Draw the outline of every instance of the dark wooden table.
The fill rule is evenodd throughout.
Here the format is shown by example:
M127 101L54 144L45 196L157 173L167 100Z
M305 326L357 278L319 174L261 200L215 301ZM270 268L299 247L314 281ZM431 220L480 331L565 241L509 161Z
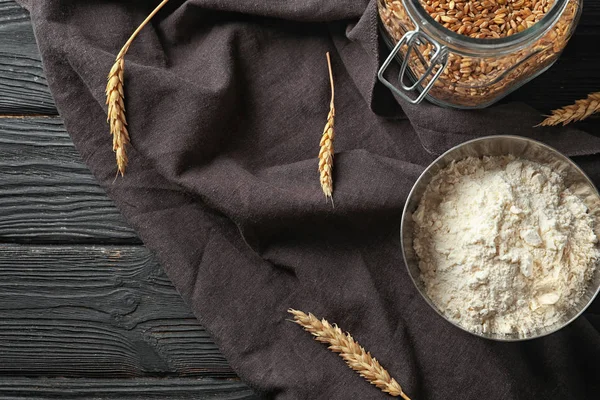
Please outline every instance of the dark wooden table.
M58 115L46 83L28 14L11 0L0 0L0 399L39 399L62 398L76 399L253 399L253 392L239 381L208 334L192 315L160 267L93 178L76 152Z
M160 267L97 184L78 156L64 128L47 87L28 14L11 0L0 0L0 399L39 399L62 398L79 399L253 399L253 392L239 381L209 336L182 301ZM600 1L586 0L584 15L575 37L555 67L511 96L511 100L524 101L544 112L572 101L600 88ZM579 125L592 133L600 133L599 118Z

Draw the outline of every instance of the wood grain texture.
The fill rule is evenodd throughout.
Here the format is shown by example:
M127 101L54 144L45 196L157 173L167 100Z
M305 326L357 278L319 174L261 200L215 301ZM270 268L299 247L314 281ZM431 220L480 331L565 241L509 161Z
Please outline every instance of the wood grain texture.
M0 118L0 242L64 243L141 243L135 232L131 229L81 160L63 126L60 117L38 117L34 118Z
M210 337L193 316L148 250L140 246L39 246L0 244L0 375L92 377L132 377L172 375L233 378L234 374Z
M12 0L0 0L0 114L24 114L28 113L43 114L57 114L56 109L45 79L40 56L35 39L28 13Z
M176 378L166 379L162 378L114 379L107 380L99 379L65 379L61 378L47 379L12 378L10 379L0 379L0 399L5 400L42 400L57 399L90 400L120 399L127 400L182 400L186 399L201 400L209 399L230 400L257 400L251 390L240 382L209 379Z

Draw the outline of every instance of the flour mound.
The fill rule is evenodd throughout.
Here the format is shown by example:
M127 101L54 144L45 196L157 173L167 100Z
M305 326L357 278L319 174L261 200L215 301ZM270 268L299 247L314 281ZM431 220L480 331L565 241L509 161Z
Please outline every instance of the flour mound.
M600 256L594 231L594 221L583 201L566 187L561 175L547 166L509 156L498 157L468 158L451 164L434 177L425 192L418 208L412 216L416 224L414 246L420 261L419 266L427 294L438 308L450 319L466 329L476 332L503 334L523 334L556 323L577 303L587 286Z

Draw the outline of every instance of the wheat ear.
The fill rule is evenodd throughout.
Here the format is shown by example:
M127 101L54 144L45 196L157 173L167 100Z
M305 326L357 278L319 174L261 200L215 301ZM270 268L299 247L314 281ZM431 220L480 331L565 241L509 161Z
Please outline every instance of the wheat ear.
M323 192L328 200L329 197L334 204L332 196L333 192L333 185L332 172L333 166L334 148L333 144L335 133L334 127L335 113L334 99L335 93L333 76L329 52L326 53L329 72L331 91L331 95L330 108L322 137L320 142L319 161L319 165L320 181Z
M116 160L118 171L123 177L128 163L126 148L130 141L125 113L124 96L124 67L125 69L124 57L132 43L139 33L153 17L169 0L163 0L146 18L133 33L124 45L118 54L108 76L108 80L106 90L106 103L108 107L107 120L110 126L110 132L113 137L113 150L116 155Z
M327 344L329 349L338 354L342 357L349 367L372 384L384 392L396 397L401 397L405 400L410 400L396 380L389 375L389 374L374 357L355 341L349 333L345 333L335 324L332 325L324 319L320 320L310 313L308 315L301 311L290 309L287 311L293 315L295 323L303 327L305 330L313 335L317 341Z
M592 114L600 112L600 92L591 93L586 99L577 100L574 104L552 111L551 115L549 116L541 123L537 126L552 126L560 124L564 125L585 119L592 115Z

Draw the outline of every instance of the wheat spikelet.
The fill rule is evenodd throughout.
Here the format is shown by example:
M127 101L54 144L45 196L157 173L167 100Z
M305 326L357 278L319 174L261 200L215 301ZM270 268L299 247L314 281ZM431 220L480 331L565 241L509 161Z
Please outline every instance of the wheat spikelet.
M108 107L107 118L113 138L113 150L116 154L117 172L124 176L128 161L126 147L130 141L125 114L124 93L124 57L132 43L139 33L153 17L169 0L163 0L146 18L133 33L122 48L118 54L108 76L108 80L106 90L106 103Z
M591 93L586 99L577 100L574 104L552 111L551 115L549 116L541 123L537 126L552 126L560 124L564 125L585 119L592 115L592 114L600 112L600 92Z
M106 90L108 110L108 120L110 127L110 131L113 137L113 150L116 154L118 172L123 176L128 162L125 145L129 144L129 136L127 128L127 124L125 114L123 85L124 69L124 59L120 56L116 61L112 68L108 77L108 82Z
M294 322L303 327L305 330L313 335L317 341L327 344L329 349L338 354L342 357L349 367L382 391L396 397L400 396L405 400L410 400L396 380L389 375L389 374L374 357L355 341L349 333L343 333L341 329L336 325L332 325L324 319L320 320L310 313L308 315L301 311L290 309L287 311L294 316Z
M334 151L333 143L335 134L334 125L335 115L334 96L335 94L333 76L329 52L326 55L328 65L331 89L331 95L330 108L322 137L320 142L319 163L320 182L323 192L327 198L331 198L333 205L333 200L332 196L333 192L333 182L332 175Z

